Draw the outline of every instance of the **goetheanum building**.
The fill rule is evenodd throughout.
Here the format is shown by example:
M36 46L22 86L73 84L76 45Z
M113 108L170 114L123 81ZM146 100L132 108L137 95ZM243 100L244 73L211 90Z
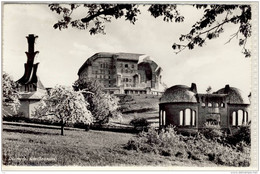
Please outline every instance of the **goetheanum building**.
M250 105L249 96L245 95L242 91L236 88L227 85L223 88L211 94L201 94L197 93L197 89L196 84L192 83L191 87L186 86L182 85L178 85L168 88L162 96L159 103L159 123L161 128L170 125L176 126L179 131L191 132L195 132L204 127L207 122L214 125L219 125L223 129L228 131L232 131L240 126L247 125L249 121L249 107Z
M97 79L104 88L105 91L110 93L117 94L160 94L163 90L161 83L161 76L162 68L157 65L154 61L149 58L149 56L144 57L145 55L141 54L127 53L113 53L101 52L95 54L86 60L86 61L80 68L78 72L79 79L86 78L90 78Z

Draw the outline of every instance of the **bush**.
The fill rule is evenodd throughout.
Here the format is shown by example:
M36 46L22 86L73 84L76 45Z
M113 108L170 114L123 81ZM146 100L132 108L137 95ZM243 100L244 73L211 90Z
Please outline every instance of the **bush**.
M212 140L216 140L220 142L223 140L223 131L222 131L220 126L219 125L215 125L208 123L206 123L204 127L200 132L208 139Z
M143 131L147 131L148 129L149 124L147 120L148 119L142 118L137 118L135 119L134 119L130 121L130 125L133 125L136 130Z
M207 161L211 161L215 163L220 165L235 166L250 166L250 147L244 143L239 144L235 147L228 146L211 139L207 139L203 134L199 134L193 137L191 136L187 137L176 133L173 127L170 127L165 130L162 130L159 132L154 129L150 129L146 132L139 133L138 136L130 140L127 144L125 148L129 150L134 150L139 151L145 153L153 153L158 154L164 156L170 156L174 158L187 158L193 160Z
M251 130L250 125L246 126L243 126L239 128L237 132L236 131L233 135L229 135L227 138L227 143L231 144L232 145L236 145L242 142L245 142L247 145L251 145Z

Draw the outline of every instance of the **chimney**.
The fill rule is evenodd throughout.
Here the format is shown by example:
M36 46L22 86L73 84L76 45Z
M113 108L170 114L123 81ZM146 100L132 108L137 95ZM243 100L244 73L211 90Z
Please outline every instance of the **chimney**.
M35 39L39 37L37 36L33 35L35 34L30 34L25 38L27 38L28 44L28 53L34 53L34 47Z
M197 93L197 88L195 83L192 83L191 86L190 90L194 92L195 93Z
M226 94L228 93L230 89L229 85L226 85L224 91L225 95Z

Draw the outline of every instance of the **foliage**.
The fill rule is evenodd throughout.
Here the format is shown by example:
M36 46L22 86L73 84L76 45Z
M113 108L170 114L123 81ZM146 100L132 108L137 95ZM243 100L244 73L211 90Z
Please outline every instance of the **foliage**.
M251 128L250 124L246 126L243 126L239 127L239 128L234 134L227 137L227 141L228 143L233 145L237 145L242 142L242 143L246 143L247 145L251 145Z
M51 119L51 120L60 122L61 126L61 133L63 136L63 129L65 125L69 122L73 123L80 122L84 123L85 124L90 124L93 122L93 118L91 113L87 108L88 103L85 100L83 95L79 92L74 91L73 89L61 86L56 86L56 87L50 90L50 93L45 95L42 100L40 105L36 108L34 115L37 117L44 117L47 119Z
M223 135L223 133L221 129L220 125L214 125L208 122L206 124L205 122L204 128L200 131L207 139L214 140L222 141Z
M252 17L251 10L251 5L222 5L218 4L206 5L200 5L198 4L193 6L199 9L203 9L204 13L203 17L193 25L189 33L180 36L179 39L182 42L187 42L184 44L178 44L174 43L172 47L174 50L177 49L177 53L187 48L192 50L196 46L202 47L207 42L205 41L220 37L220 34L224 32L224 26L228 24L233 24L238 25L237 31L231 36L227 43L231 41L231 40L235 38L239 38L239 46L242 46L242 53L247 57L251 56L250 50L246 48L247 39L251 36L251 15Z
M138 136L131 139L126 146L126 149L140 151L144 153L155 153L159 154L163 156L170 156L174 158L179 158L203 161L211 161L217 164L231 166L250 166L250 146L242 143L238 146L234 147L229 146L207 138L201 134L194 136L186 137L176 133L173 127L170 127L165 130L159 132L154 129L151 129L146 132L141 132Z
M12 111L13 110L16 114L20 105L19 98L19 93L18 84L15 82L13 80L6 72L3 72L2 76L2 80L3 96L2 100L3 104L3 106L11 107Z
M212 92L212 87L210 86L208 86L206 90L207 94L211 94Z
M130 125L132 125L136 128L135 129L143 131L147 131L148 129L149 124L147 120L148 119L142 118L136 118L130 121Z
M116 96L104 93L101 86L98 82L98 81L94 79L90 79L86 77L86 78L81 79L76 81L73 86L76 91L80 91L84 94L85 99L89 104L87 107L91 112L94 118L94 122L100 124L108 123L109 122L109 118L116 117L120 117L120 113L118 111L118 104L119 100Z
M173 43L172 48L176 50L176 54L187 48L192 50L196 45L201 47L206 44L206 40L217 38L224 32L224 27L228 24L238 25L237 32L233 34L227 42L229 42L235 38L239 38L239 45L242 46L242 53L247 57L251 56L250 50L246 48L247 39L251 36L251 6L243 4L238 5L222 4L213 4L209 5L205 4L193 4L194 7L199 10L204 10L204 13L200 20L195 23L191 28L189 34L182 34L179 39L183 44ZM104 33L105 23L110 22L112 18L117 19L123 17L132 24L135 24L138 14L142 14L140 8L141 4L62 4L49 4L50 10L55 12L60 15L62 15L62 19L55 23L53 27L56 29L65 29L70 26L82 30L89 29L90 34ZM148 12L155 18L162 16L165 22L184 22L184 17L179 12L179 6L175 4L151 4L142 6L148 6ZM74 19L73 14L77 8L86 12L81 17Z

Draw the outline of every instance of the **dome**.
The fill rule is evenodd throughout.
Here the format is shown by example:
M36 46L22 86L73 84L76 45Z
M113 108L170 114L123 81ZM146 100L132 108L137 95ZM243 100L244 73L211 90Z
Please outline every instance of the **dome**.
M164 93L160 100L160 103L164 103L181 102L186 102L197 103L196 94L197 93L193 92L191 88L187 86L181 85L176 85L167 89Z
M234 104L250 104L249 97L239 89L238 88L230 87L228 86L230 85L226 85L226 87L221 89L216 92L216 94L228 94L226 98L227 102L227 103Z

